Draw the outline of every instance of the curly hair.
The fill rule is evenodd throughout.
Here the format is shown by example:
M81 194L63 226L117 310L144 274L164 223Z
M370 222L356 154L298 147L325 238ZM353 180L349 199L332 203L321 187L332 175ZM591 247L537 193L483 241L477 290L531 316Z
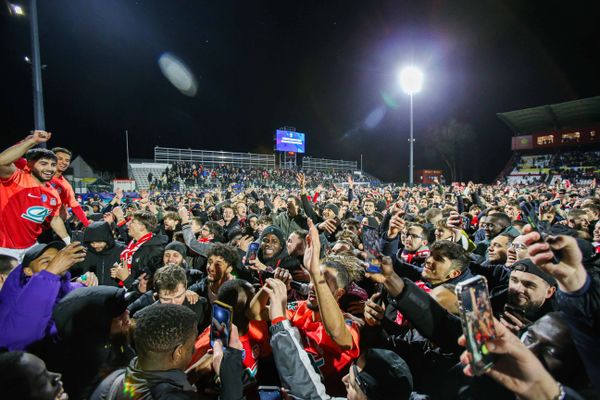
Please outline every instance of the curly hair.
M356 257L345 254L332 255L325 256L325 258L320 261L326 268L331 268L336 270L337 274L336 280L339 288L347 288L351 283L362 279L364 272L364 268L362 262Z
M210 258L212 256L216 256L221 257L229 265L235 268L240 262L240 257L236 249L229 245L217 243L211 247L207 253L207 258Z
M151 353L164 353L172 351L179 345L185 342L191 336L197 333L197 325L195 313L188 308L183 306L172 304L155 304L140 311L136 315L136 326L134 332L134 339L138 355L142 358L147 356Z

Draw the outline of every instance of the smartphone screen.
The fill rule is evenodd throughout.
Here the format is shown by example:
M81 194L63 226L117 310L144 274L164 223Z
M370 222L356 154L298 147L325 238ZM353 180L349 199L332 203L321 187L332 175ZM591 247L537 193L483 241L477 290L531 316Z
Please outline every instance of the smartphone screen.
M493 315L487 287L487 283L484 277L480 276L475 277L457 285L456 290L461 315L463 331L467 342L467 348L473 357L472 365L473 373L477 375L481 374L491 367L493 363L493 354L489 352L486 346L486 342L495 339L496 335L494 325Z
M468 230L470 227L470 221L468 217L464 216L462 216L461 219L462 219L461 226L462 230Z
M224 347L228 346L229 342L233 309L228 305L215 300L215 302L212 307L212 317L210 335L210 341L211 347L214 346L214 340L220 339Z
M260 247L260 244L256 242L251 242L253 243L250 243L246 254L245 263L246 265L250 265L250 261L256 260L256 259L258 255L258 251Z
M278 387L270 386L259 386L258 391L259 396L260 400L278 400L282 399L281 395L280 390Z
M381 254L379 248L379 235L377 230L368 226L364 225L362 227L362 238L364 250L367 254L367 262L369 263L369 267L367 268L367 272L381 273L380 264L381 266Z

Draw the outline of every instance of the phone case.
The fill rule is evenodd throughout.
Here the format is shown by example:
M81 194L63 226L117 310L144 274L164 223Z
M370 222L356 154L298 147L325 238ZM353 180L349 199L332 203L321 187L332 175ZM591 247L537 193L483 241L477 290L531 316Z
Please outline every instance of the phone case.
M463 331L467 344L467 349L472 355L471 369L475 375L481 375L493 365L493 354L488 352L485 342L492 340L496 337L493 317L486 278L482 276L476 276L458 284L456 288L456 292L460 313Z
M212 306L212 315L210 329L210 339L211 347L213 346L215 340L220 339L224 347L227 347L229 343L233 313L233 308L229 305L216 300ZM225 321L223 317L227 317Z

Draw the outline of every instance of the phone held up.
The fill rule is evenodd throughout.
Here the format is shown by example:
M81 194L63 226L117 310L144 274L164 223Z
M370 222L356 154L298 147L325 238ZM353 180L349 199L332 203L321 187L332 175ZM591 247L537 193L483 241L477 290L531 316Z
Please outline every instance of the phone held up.
M247 265L251 265L251 261L255 260L258 256L258 251L260 247L260 244L256 242L253 242L249 244L248 249L246 253L245 260L245 264Z
M362 235L364 250L367 254L367 261L369 265L366 269L366 272L371 273L382 273L381 264L381 258L382 256L379 250L379 237L377 229L364 225L363 224L362 231Z
M232 307L219 301L215 301L212 306L212 318L210 332L210 343L213 348L215 340L221 340L223 347L227 347L229 344L231 331L232 317L233 311Z
M467 345L467 349L472 355L471 367L475 375L481 375L493 365L493 355L486 346L487 342L496 338L493 314L488 291L486 279L482 276L476 276L458 284L456 288L456 292L461 316L463 332L465 336Z

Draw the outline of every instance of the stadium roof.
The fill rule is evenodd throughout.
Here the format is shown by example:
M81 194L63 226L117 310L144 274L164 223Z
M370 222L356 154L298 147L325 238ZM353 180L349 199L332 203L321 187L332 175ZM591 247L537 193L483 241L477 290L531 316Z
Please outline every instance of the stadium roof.
M512 131L517 135L521 135L547 131L555 131L567 128L578 128L592 123L596 123L600 122L600 96L556 104L540 106L497 114L500 119L507 124Z

